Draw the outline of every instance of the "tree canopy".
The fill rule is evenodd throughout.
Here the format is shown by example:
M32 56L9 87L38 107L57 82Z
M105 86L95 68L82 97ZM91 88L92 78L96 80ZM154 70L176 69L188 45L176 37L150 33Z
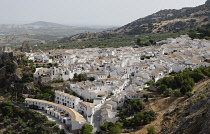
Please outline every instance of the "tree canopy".
M36 134L40 133L42 134L49 133L64 134L64 131L59 129L55 122L49 121L48 120L46 116L42 115L41 114L34 111L27 110L23 109L21 109L18 107L12 106L14 105L10 102L5 101L5 102L0 103L0 123L2 123L3 124L5 128L3 133L26 133Z
M122 132L122 128L123 124L119 122L115 123L115 124L111 122L104 122L104 123L100 128L102 131L103 132L111 134L118 134Z
M6 61L5 66L6 64L6 70L7 74L13 74L17 68L17 65L12 61Z
M160 79L154 84L153 85L157 87L158 87L158 92L162 93L166 96L170 96L172 95L177 96L184 95L189 92L191 92L195 84L196 83L200 81L206 77L209 77L210 75L210 67L204 67L202 66L198 68L193 70L191 68L187 68L184 70L178 73L172 74L173 75L169 77L165 77Z
M196 38L201 39L205 38L206 39L210 39L210 23L206 25L204 25L194 30L190 30L188 34L191 38L195 39Z
M84 124L81 130L81 133L84 134L92 134L93 126L88 124Z

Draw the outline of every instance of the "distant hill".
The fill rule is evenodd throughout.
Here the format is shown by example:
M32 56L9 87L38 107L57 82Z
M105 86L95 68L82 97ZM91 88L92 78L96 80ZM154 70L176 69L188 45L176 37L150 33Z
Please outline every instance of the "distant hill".
M38 21L36 22L27 24L25 25L34 26L47 27L71 27L69 26L60 24L49 22L42 21Z
M194 7L183 8L178 10L174 9L162 10L158 12L143 18L141 18L130 23L126 25L114 30L110 30L97 33L87 33L76 34L76 35L61 39L59 42L67 42L78 41L96 38L101 38L114 36L121 35L137 35L145 33L157 33L174 32L178 32L182 30L187 30L195 28L206 24L209 23L210 19L210 0L207 0L205 4L200 6Z
M68 36L84 32L99 32L108 29L108 28L97 27L87 26L86 27L80 26L82 27L76 26L70 26L54 23L50 22L38 21L39 22L29 23L31 24L16 25L4 24L0 25L0 34L11 35L19 35L23 34L36 35L40 35L38 34L44 35L61 36Z
M40 21L36 22L28 24L18 25L4 24L0 25L0 44L8 44L6 43L13 44L21 44L24 40L28 40L31 44L39 44L51 42L67 36L71 36L79 33L88 32L100 32L108 29L112 27L110 27L84 26L78 27L80 26L69 26L55 23L49 22Z

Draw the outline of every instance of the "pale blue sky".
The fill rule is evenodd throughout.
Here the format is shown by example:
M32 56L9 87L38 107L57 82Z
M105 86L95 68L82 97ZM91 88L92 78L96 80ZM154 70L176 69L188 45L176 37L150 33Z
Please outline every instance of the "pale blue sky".
M179 9L183 7L192 7L204 4L206 0L0 0L0 24L18 24L29 23L37 21L45 21L71 25L112 25L121 26L131 22L139 18L144 17L151 14L156 12L162 9Z

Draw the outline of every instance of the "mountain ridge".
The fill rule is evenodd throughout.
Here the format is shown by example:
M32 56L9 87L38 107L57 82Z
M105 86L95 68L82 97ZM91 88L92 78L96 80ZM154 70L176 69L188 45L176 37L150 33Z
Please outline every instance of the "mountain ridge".
M161 10L157 12L147 16L143 18L138 19L114 30L110 30L97 33L82 33L67 37L60 40L57 42L63 43L86 40L96 38L103 38L120 35L124 34L127 35L137 35L145 33L156 33L154 34L160 33L173 32L177 32L183 30L187 30L195 28L204 25L208 23L210 19L210 0L207 0L205 4L194 7L185 7L181 9L169 9Z

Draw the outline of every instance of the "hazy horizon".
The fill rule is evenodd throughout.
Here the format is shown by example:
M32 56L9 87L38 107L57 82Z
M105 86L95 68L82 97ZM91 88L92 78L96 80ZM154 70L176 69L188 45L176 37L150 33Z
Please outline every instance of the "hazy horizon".
M1 19L0 20L0 24L26 24L35 22L39 21L43 21L57 23L66 25L77 26L121 26L156 12L160 10L167 9L180 9L184 7L194 7L205 3L206 0L178 0L174 1L170 0L149 0L145 1L141 0L88 0L90 1L80 0L75 1L73 0L64 1L52 0L20 0L16 1L12 0L0 0L1 4L0 6L1 10L0 15Z

